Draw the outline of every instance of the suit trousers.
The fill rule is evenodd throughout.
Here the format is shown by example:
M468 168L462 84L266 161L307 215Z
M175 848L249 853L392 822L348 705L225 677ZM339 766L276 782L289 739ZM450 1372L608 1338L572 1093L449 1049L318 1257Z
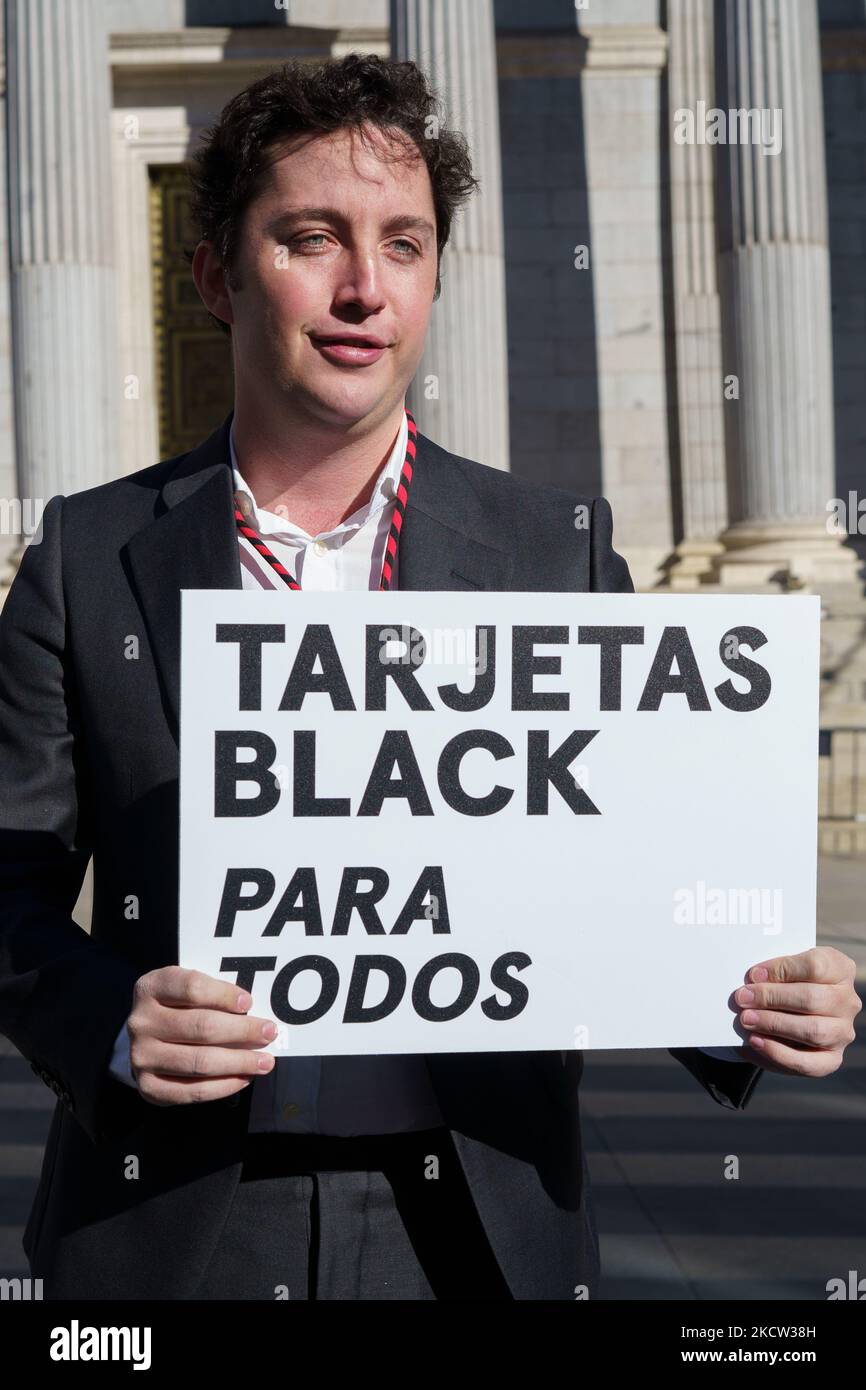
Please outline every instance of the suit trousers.
M247 1137L242 1172L228 1216L204 1275L190 1297L199 1300L509 1300L512 1296L488 1242L447 1127L388 1135L345 1138L306 1134L252 1134Z

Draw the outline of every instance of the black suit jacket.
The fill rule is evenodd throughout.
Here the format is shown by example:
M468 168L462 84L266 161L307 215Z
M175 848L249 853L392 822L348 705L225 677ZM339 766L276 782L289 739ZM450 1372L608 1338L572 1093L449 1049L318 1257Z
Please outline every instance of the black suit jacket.
M24 1245L47 1298L181 1298L191 1296L216 1244L239 1178L251 1088L222 1102L155 1108L108 1073L113 1043L130 1010L134 983L144 972L177 961L179 620L182 588L241 588L228 443L231 416L197 449L113 482L47 503L40 542L28 546L0 617L0 1027L58 1096ZM494 1252L516 1299L573 1299L576 1284L598 1289L598 1243L588 1194L578 1112L581 1052L432 1054L426 1059L437 1096ZM447 452L419 433L415 471L401 538L399 585L410 590L634 591L626 563L613 549L609 503L531 484ZM761 1072L687 1049L673 1053L721 1104L742 1108ZM91 855L94 861L93 919L89 937L70 917ZM128 921L123 908L130 893L139 897L139 918ZM576 504L589 506L589 527L575 528ZM139 659L126 659L127 638L139 638ZM138 1158L138 1177L128 1177L130 1155Z

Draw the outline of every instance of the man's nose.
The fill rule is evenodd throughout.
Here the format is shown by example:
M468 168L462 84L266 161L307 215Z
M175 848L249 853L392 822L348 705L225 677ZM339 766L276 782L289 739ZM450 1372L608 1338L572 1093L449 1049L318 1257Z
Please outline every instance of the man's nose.
M338 304L358 303L368 311L380 308L383 302L383 288L381 270L378 259L378 251L374 248L365 247L348 251L341 263L341 272L335 297Z

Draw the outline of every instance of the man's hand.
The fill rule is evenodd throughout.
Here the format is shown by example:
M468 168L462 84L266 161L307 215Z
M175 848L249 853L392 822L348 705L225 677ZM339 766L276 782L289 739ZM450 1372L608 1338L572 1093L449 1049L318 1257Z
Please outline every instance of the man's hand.
M249 993L197 970L168 966L143 975L135 985L132 1010L126 1024L129 1035L131 1070L142 1098L156 1105L186 1104L225 1098L245 1088L253 1077L271 1071L276 1059L269 1053L257 1051L273 1040L277 1031L273 1023L245 1014L253 1002Z
M818 1078L831 1073L841 1065L845 1047L856 1038L853 1022L863 1006L854 988L856 965L852 959L833 947L816 947L796 955L774 958L752 967L747 973L747 983L735 991L731 999L740 1011L739 1023L749 1042L739 1050L746 1059L770 1071Z

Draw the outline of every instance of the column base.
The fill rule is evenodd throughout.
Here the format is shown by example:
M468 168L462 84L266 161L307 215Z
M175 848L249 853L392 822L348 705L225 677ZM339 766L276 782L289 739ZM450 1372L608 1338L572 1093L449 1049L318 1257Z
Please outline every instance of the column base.
M19 542L0 557L0 610L2 608L10 587L17 572L25 547L24 542Z
M718 585L716 566L719 559L724 553L724 547L718 540L706 538L680 541L666 566L667 573L664 586L676 592L693 592L703 590L708 584Z
M773 526L734 525L719 537L725 548L717 563L718 581L722 592L782 593L797 592L821 596L821 727L866 726L866 597L860 571L862 562L856 551L845 543L846 536L827 530L826 524L818 522Z
M724 590L735 592L800 592L820 594L827 604L854 613L863 605L863 586L859 574L861 562L856 552L844 543L845 537L828 530L823 522L757 525L737 524L728 528L719 538L723 551L716 561L717 581Z
M865 560L846 542L846 535L828 531L823 523L801 523L783 527L735 525L726 529L717 540L695 539L681 542L665 564L665 578L654 587L683 592L779 594L793 592L817 594L821 599L821 664L820 719L822 729L866 729L866 597L860 572ZM861 755L866 777L866 748ZM837 766L842 753L833 754Z

